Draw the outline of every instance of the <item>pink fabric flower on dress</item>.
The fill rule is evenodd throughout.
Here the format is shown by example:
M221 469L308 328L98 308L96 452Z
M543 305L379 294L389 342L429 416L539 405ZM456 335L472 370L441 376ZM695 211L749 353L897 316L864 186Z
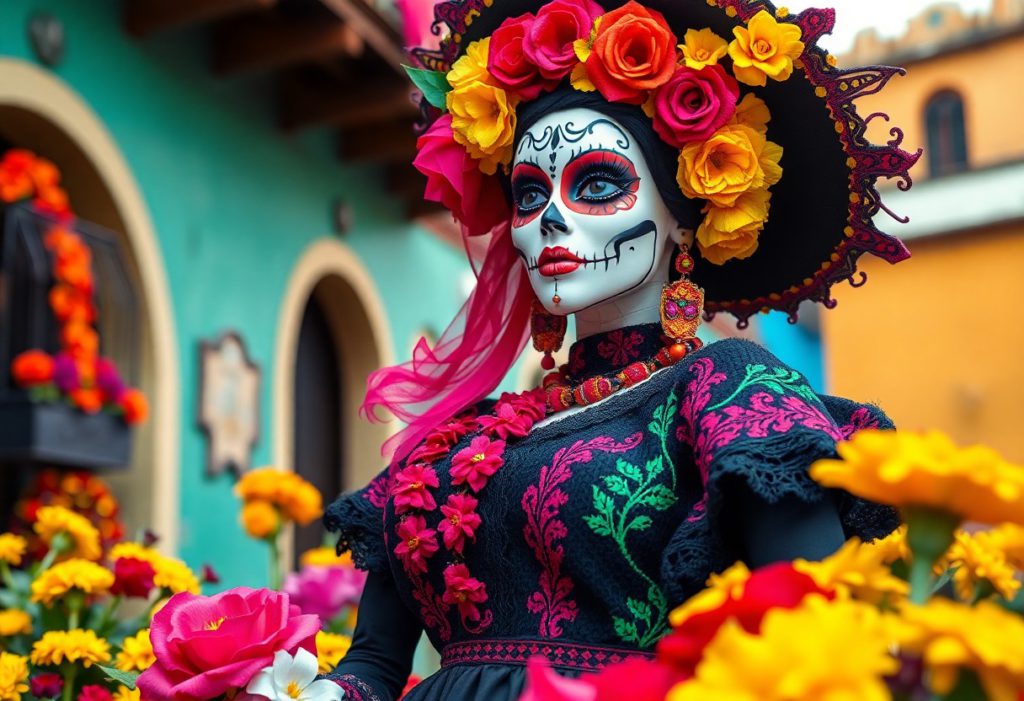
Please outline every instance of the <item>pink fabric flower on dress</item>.
M346 606L357 605L368 574L353 567L337 566L315 566L311 565L302 568L301 572L288 574L283 585L283 591L291 597L291 601L301 609L303 613L316 615L325 623L339 615Z
M471 577L467 566L463 564L448 566L444 571L445 590L442 599L444 603L457 606L460 616L464 619L475 621L481 620L481 616L478 606L488 600L485 584L479 580Z
M321 623L316 616L301 614L299 608L291 603L287 594L268 590L239 587L209 597L183 593L176 594L154 615L149 632L157 662L138 677L137 684L143 698L194 701L214 698L243 687L262 669L272 664L275 652L285 650L292 654L300 648L315 653L315 637Z
M534 412L526 406L522 407L508 403L499 403L496 407L494 416L484 416L479 419L482 429L492 435L505 440L510 436L525 437L529 432L535 422L532 416Z
M398 527L399 542L394 549L394 553L401 561L408 572L423 574L427 572L427 560L436 553L439 548L436 538L436 531L426 527L426 519L420 515L413 515L404 519Z
M475 531L481 524L481 518L475 510L479 502L471 495L455 494L449 497L446 504L441 506L441 512L444 517L439 526L445 546L455 552L461 553L467 539L475 538Z
M497 404L499 406L507 404L513 408L517 413L528 416L535 421L542 419L546 414L546 397L543 389L539 388L518 393L503 393L500 397Z
M450 444L441 436L435 433L428 436L426 440L414 449L410 454L407 460L407 464L411 464L419 462L424 463L431 463L446 455L450 452Z
M412 164L428 178L424 194L425 199L440 203L452 212L453 216L462 223L469 235L483 235L510 219L509 207L500 183L500 178L483 174L477 161L470 156L465 147L455 142L451 125L451 114L443 114L417 141L417 154Z
M428 511L434 510L437 506L435 499L427 488L437 488L439 484L437 475L433 468L427 465L413 463L396 474L391 493L394 501L396 512L400 514L417 509Z
M575 679L562 676L552 669L546 659L538 655L529 660L527 666L527 675L525 687L518 701L596 701L597 691L588 679ZM622 698L630 698L628 694Z
M448 446L454 445L460 439L476 428L477 425L475 417L466 417L461 419L454 419L448 422L427 437L427 442L433 442L442 443Z
M556 81L547 80L539 73L538 66L531 61L524 52L524 37L535 19L533 13L525 13L517 17L506 19L491 36L487 64L487 70L497 86L525 100L535 99L544 89L549 90L554 87Z
M573 45L576 40L589 36L594 20L605 11L593 0L555 0L543 6L537 13L536 18L527 28L522 42L523 50L528 59L536 66L543 77L550 80L559 81L569 75L578 61Z
M469 446L456 453L453 458L450 470L453 484L457 485L466 484L474 491L480 491L486 484L489 478L503 465L504 461L502 457L506 444L504 440L492 440L484 435L472 439Z
M653 128L664 141L675 148L682 148L685 144L708 139L734 115L739 94L739 85L720 65L708 65L698 71L680 64L669 80L653 93Z

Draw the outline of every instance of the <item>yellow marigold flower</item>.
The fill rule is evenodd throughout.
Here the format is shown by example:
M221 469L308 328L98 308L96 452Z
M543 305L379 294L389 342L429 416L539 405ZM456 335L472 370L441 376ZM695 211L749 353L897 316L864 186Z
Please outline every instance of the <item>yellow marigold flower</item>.
M58 506L47 506L39 508L34 530L49 546L58 534L64 533L72 540L73 551L64 554L89 560L98 560L102 554L99 531L83 516L66 508Z
M321 516L323 512L322 496L317 488L294 473L288 473L291 477L286 480L279 504L285 517L303 526L308 525Z
M141 701L140 691L137 689L130 689L125 686L121 685L113 695L113 701Z
M835 553L819 562L811 562L801 559L794 561L794 569L810 576L820 588L830 590L875 604L887 599L891 602L909 595L909 586L907 582L893 575L882 558L884 550L864 544L857 538L851 538Z
M992 548L1000 550L1009 563L1015 567L1024 570L1024 527L1013 524L1003 524L995 529L985 532L984 536Z
M809 595L799 607L791 610L778 609L768 612L763 621L760 635L749 634L734 620L727 621L706 648L694 678L672 688L666 701L705 701L712 699L735 701L825 701L847 699L862 701L889 701L890 695L883 677L898 670L898 663L889 653L893 627L874 606L850 600L828 601L820 595Z
M1012 600L1022 585L1015 577L1015 570L1007 561L1004 552L994 545L984 532L973 535L959 529L954 536L954 542L943 558L935 566L936 575L955 567L953 580L957 595L961 600L969 601L973 600L980 587L986 584L1006 599Z
M246 472L235 485L235 493L244 500L260 500L271 502L276 498L281 477L285 473L272 467L263 467Z
M51 631L44 633L41 639L34 643L30 658L33 665L60 665L65 661L73 663L80 662L86 667L96 664L105 664L111 661L109 646L106 640L99 638L93 630L73 629L66 631Z
M696 239L703 258L714 264L720 265L734 259L744 259L750 257L758 248L760 234L767 220L771 196L767 189L763 188L747 192L739 196L731 207L706 205L704 209L705 215L696 233Z
M990 701L1015 701L1024 688L1024 619L989 601L982 601L972 607L937 597L922 606L906 606L901 609L902 619L907 625L907 632L901 642L903 652L920 656L931 671L931 684L934 692L943 696L955 688L960 669L967 668L976 671Z
M785 81L793 73L794 61L803 53L802 30L793 23L779 22L767 11L761 10L749 21L746 28L740 26L733 29L735 39L729 44L728 52L733 61L733 73L737 80L750 86L766 86L768 76L777 81Z
M963 519L986 523L1010 522L1024 525L1024 468L1008 464L992 449L982 446L959 448L945 435L936 431L926 433L898 432L868 429L861 431L836 447L842 460L821 460L811 466L811 476L824 486L841 488L867 499L899 507L925 507L955 514Z
M32 620L28 613L19 609L11 609L0 611L0 637L9 637L24 634L30 634L32 631Z
M275 536L278 532L281 522L277 509L268 502L260 500L253 500L245 503L241 513L241 522L246 532L253 538L262 539Z
M321 631L316 634L315 644L317 651L318 667L321 674L327 673L334 669L348 651L351 645L351 637Z
M908 527L904 524L885 537L866 543L861 547L878 550L876 556L882 564L890 565L898 561L909 562L911 556L906 537Z
M31 585L31 598L33 602L49 605L72 590L77 590L89 595L100 595L106 593L116 580L113 573L107 569L93 562L79 558L74 558L54 565L38 575Z
M122 643L122 648L116 657L115 665L119 670L127 672L136 671L140 672L144 671L154 664L156 660L151 642L148 628L139 631L136 635L125 638Z
M198 579L188 566L179 560L165 556L152 549L133 542L124 542L114 546L109 555L111 562L124 557L146 561L151 564L154 570L154 586L169 590L173 593L188 592L195 594L200 594L200 585Z
M456 142L466 147L471 156L479 161L482 172L491 175L495 173L498 165L508 164L511 159L516 123L516 99L500 88L478 81L474 81L452 90L446 95L447 107L452 116L453 135Z
M22 695L30 691L27 682L29 674L28 667L28 660L24 657L6 652L0 652L0 701L20 701Z
M684 43L679 45L686 67L699 70L708 65L717 64L719 60L726 55L728 48L728 42L709 28L704 28L699 30L688 29L684 36Z
M27 542L23 537L10 533L0 534L0 560L12 565L17 566L21 564L23 556L27 548Z
M765 102L751 93L747 93L738 104L730 123L744 125L757 131L764 136L767 132L767 125L771 118L770 112Z
M750 577L750 572L743 562L738 562L720 574L712 574L707 581L707 587L689 599L670 613L669 620L673 627L678 627L694 616L703 613L717 609L730 599L741 598L747 582Z
M716 207L734 207L740 196L746 193L771 186L781 180L782 172L779 162L782 156L782 147L768 140L757 130L742 124L726 124L707 140L686 144L680 153L677 180L683 193L693 199L706 199Z
M351 554L348 550L338 555L335 548L327 547L320 547L310 549L303 553L300 559L300 564L303 567L314 566L354 566Z

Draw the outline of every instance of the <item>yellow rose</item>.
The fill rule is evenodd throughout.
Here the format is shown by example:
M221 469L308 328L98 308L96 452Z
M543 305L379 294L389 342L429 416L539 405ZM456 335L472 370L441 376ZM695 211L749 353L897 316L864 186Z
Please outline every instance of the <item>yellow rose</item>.
M447 94L447 107L452 116L452 128L455 141L465 146L472 157L480 161L480 168L486 174L494 174L499 164L507 164L511 159L516 122L515 100L503 90L479 81L474 81L451 91Z
M733 73L737 80L750 86L765 86L767 76L779 82L789 78L793 70L793 62L803 53L802 32L799 26L787 22L780 23L767 11L762 10L751 19L746 27L734 27L734 40L729 44L728 52L733 61Z
M738 198L745 193L773 185L781 178L782 170L778 165L782 155L782 148L751 127L741 124L727 124L705 141L687 144L680 153L677 180L683 193L692 199L706 199L717 207L734 207Z
M705 216L696 233L697 242L702 255L709 262L719 265L734 259L744 259L749 257L757 250L759 236L768 217L770 194L765 188L750 191L738 197L732 207L722 207L711 205L705 207Z
M728 43L709 28L705 28L700 30L688 29L684 37L684 43L679 45L686 66L695 70L699 70L708 65L716 65L719 59L726 55L728 48Z
M245 503L241 516L241 522L247 533L253 538L262 539L270 537L276 534L280 525L280 518L274 506L262 500L253 500Z
M487 70L487 61L489 50L490 37L471 43L463 55L455 61L447 75L447 79L453 90L463 88L474 82L492 84L492 80Z
M771 118L770 112L765 102L751 93L747 93L739 103L730 123L744 125L753 129L765 136L767 130L767 124Z

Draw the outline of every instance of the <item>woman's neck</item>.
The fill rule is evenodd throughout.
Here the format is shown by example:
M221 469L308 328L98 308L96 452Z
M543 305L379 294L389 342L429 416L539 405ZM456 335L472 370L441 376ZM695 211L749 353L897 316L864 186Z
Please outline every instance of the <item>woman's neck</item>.
M664 281L648 281L632 292L618 296L611 300L576 313L575 320L577 340L629 326L658 322L660 318L660 296Z

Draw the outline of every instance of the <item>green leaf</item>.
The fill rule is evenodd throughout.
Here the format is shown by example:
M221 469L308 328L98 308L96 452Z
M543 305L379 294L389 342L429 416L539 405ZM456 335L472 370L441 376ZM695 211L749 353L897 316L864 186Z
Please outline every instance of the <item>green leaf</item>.
M676 503L677 497L668 487L659 484L652 487L650 491L646 494L641 501L645 505L660 511L666 510Z
M443 110L446 108L446 94L452 89L447 80L446 74L441 72L415 68L410 66L402 66L410 79L423 94L425 100L433 106Z
M590 529L599 536L605 537L612 535L606 518L595 515L589 515L582 517Z
M628 608L635 618L640 620L649 625L651 613L651 606L645 602L629 597L626 603Z
M638 483L642 481L642 475L639 467L621 458L617 460L616 469L619 473L625 477Z
M597 485L593 485L592 489L594 506L600 513L608 515L614 511L614 499L600 489Z
M603 478L605 485L612 493L624 496L628 496L630 494L630 490L629 486L623 478L617 475L608 475Z
M135 672L124 672L114 668L101 665L96 666L105 673L107 677L131 690L134 690L139 673Z
M617 616L613 616L613 623L616 634L625 642L634 642L638 641L637 629L635 624Z
M659 455L646 463L646 469L648 480L652 480L663 472L664 469L663 464L663 459L661 455Z
M635 530L644 530L650 527L653 522L649 516L643 515L639 515L632 520L627 527L626 531Z

